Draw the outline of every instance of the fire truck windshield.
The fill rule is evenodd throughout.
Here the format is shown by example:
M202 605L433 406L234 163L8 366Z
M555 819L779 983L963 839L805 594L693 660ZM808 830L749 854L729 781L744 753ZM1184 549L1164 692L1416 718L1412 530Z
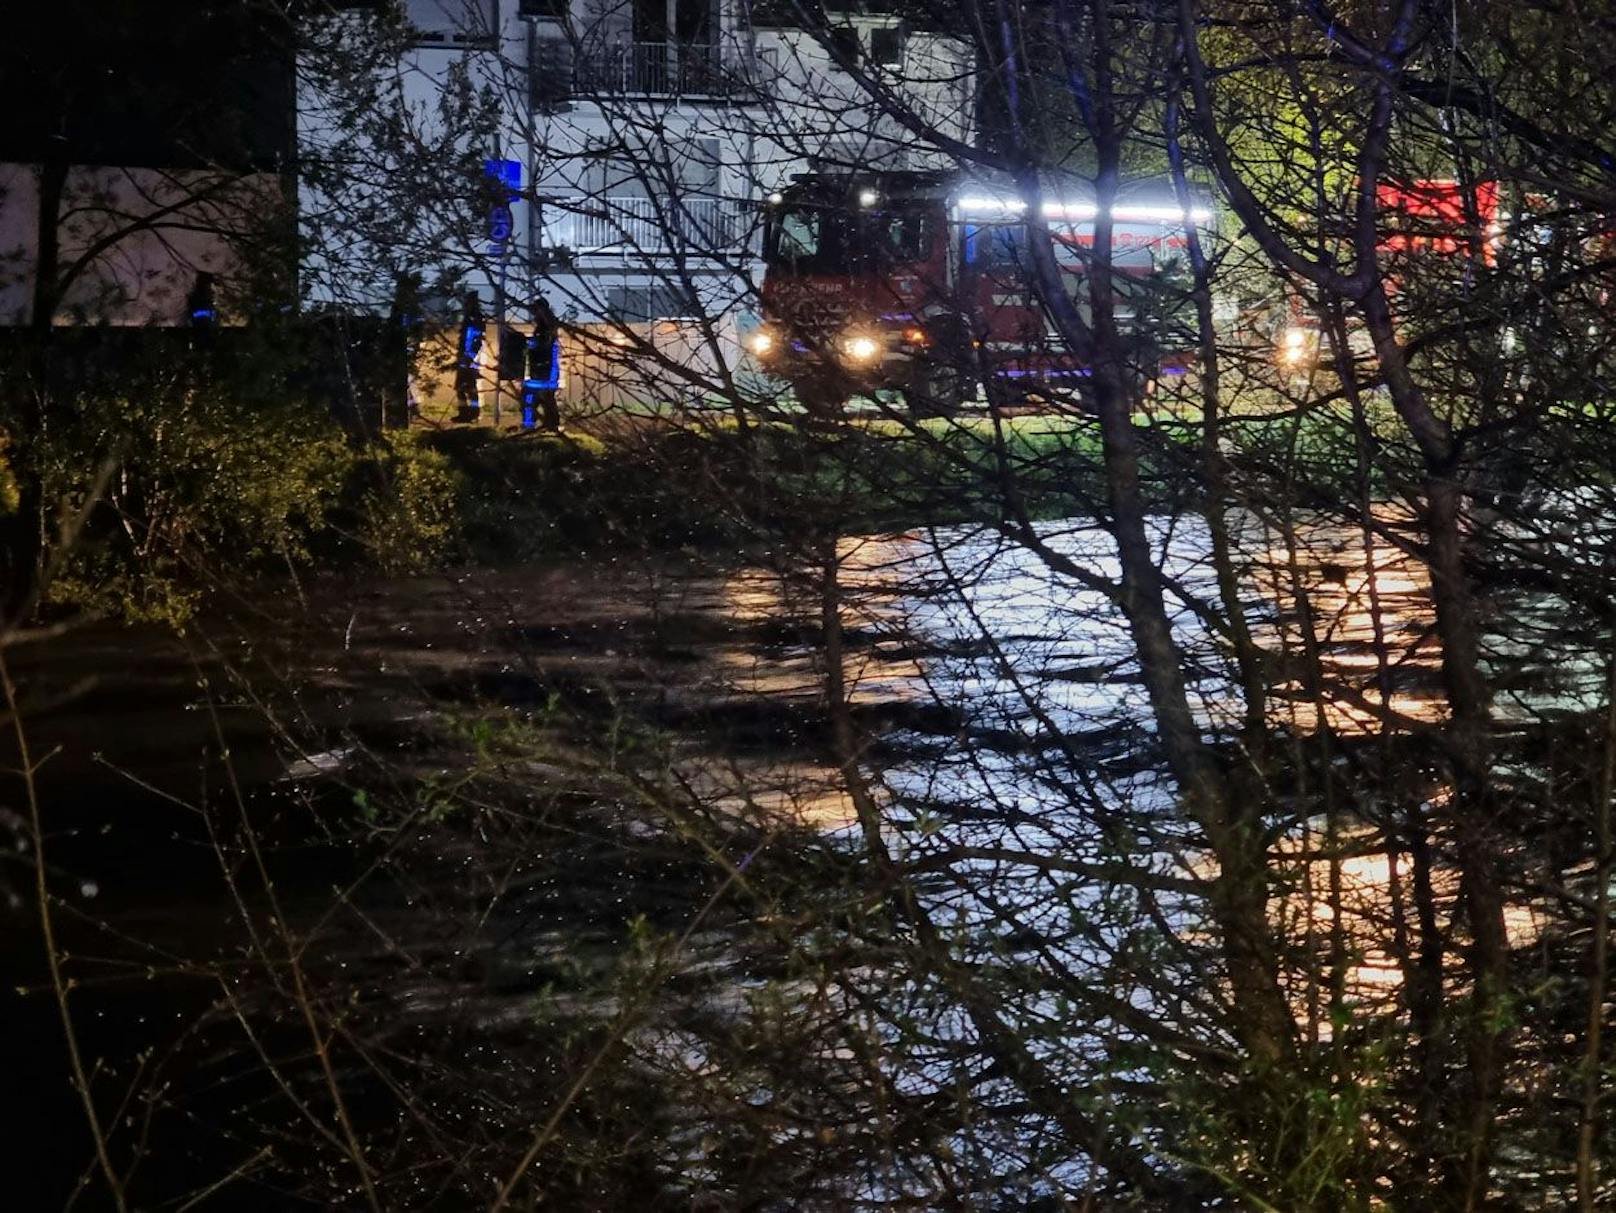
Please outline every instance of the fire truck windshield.
M768 262L799 271L844 269L848 254L849 218L843 213L822 207L791 207L779 210L771 218L767 232L766 254Z
M842 272L863 268L869 257L884 263L905 264L924 260L931 250L932 226L925 214L916 210L886 210L858 213L832 207L782 207L771 216L766 235L765 256L770 264L794 272Z

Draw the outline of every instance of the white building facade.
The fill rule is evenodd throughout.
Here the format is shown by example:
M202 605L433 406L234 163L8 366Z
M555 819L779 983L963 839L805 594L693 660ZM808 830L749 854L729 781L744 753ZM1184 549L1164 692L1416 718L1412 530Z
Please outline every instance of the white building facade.
M402 224L423 254L437 251L451 261L494 324L528 322L533 300L542 297L574 334L591 335L693 368L692 393L741 363L739 339L757 310L760 201L797 173L815 168L918 168L939 166L949 141L969 142L973 128L974 82L968 50L956 40L910 27L896 16L837 16L827 41L762 12L747 0L404 0L410 33L390 95L425 148L442 157L454 140L446 97L463 113L480 106L482 148L461 148L473 174L480 151L487 171L511 183L489 201L482 229L432 234L430 216L412 215ZM383 307L393 272L407 259L355 247L323 265L329 302ZM341 133L318 97L306 97L300 133L316 141ZM413 171L409 155L379 156L378 172L397 176ZM869 99L884 88L912 118L905 124Z

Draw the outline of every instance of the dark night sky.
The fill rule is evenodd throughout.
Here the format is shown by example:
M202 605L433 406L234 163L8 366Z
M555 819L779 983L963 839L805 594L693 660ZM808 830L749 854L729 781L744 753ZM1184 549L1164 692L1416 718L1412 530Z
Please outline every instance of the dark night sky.
M184 167L213 162L241 168L273 168L290 156L293 139L292 88L288 33L269 0L40 0L12 7L0 32L0 160L33 162L57 156L69 162Z

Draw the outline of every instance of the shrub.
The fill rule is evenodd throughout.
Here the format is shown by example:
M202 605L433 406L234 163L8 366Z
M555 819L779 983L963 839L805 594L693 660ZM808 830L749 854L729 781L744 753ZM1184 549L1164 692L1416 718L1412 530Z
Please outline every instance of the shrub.
M0 429L0 516L12 514L19 509L21 496L20 489L10 456L10 438Z
M464 480L444 454L429 444L418 432L391 433L367 450L356 469L361 486L359 491L360 539L368 558L384 571L395 573L419 573L444 562L459 536L459 502Z
M83 509L104 467L115 468L77 544L67 553L47 592L46 603L124 617L182 623L196 607L201 586L217 571L217 556L227 556L233 568L252 570L307 561L311 539L327 525L357 457L325 413L296 403L265 405L207 385L197 386L177 379L149 382L131 394L83 394L60 404L35 449L35 469L46 500L69 510Z

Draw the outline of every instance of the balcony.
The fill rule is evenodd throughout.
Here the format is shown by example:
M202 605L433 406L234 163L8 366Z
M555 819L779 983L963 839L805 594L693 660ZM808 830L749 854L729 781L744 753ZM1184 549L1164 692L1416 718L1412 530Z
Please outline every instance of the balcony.
M747 214L722 198L613 196L592 198L546 198L542 231L537 245L546 249L568 248L576 257L618 256L628 258L679 253L691 257L716 258L738 252L747 235Z
M530 55L532 94L535 108L549 108L575 97L649 97L695 99L732 99L748 87L747 58L737 50L704 43L652 42L572 43L559 34L539 34L536 30Z

